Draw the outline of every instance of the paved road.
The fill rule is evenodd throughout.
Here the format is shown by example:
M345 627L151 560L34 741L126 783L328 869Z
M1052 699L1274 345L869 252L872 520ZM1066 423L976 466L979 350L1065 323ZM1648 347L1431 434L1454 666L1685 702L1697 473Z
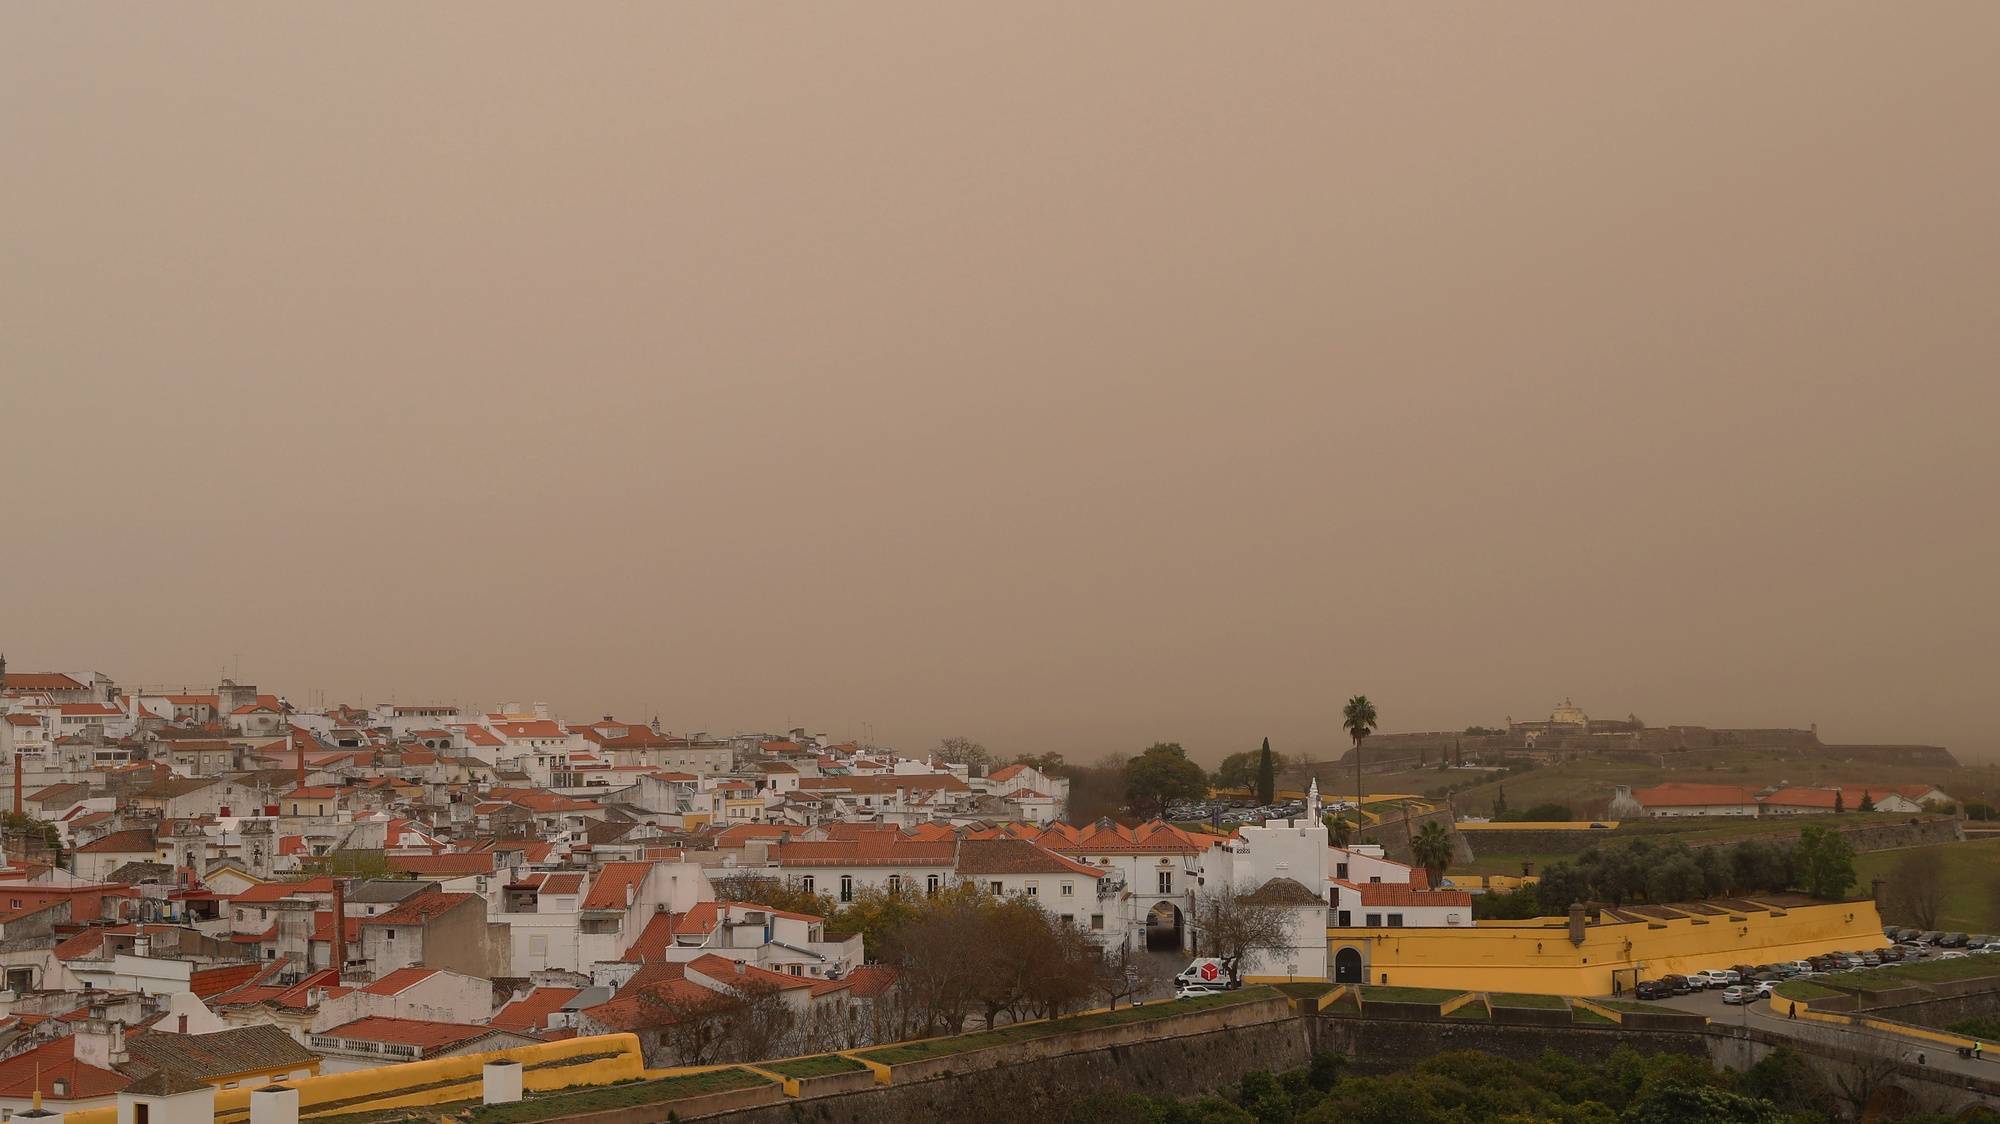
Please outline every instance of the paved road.
M1952 1047L1939 1044L1924 1044L1908 1038L1868 1029L1791 1019L1772 1013L1765 1000L1746 1005L1723 1004L1720 989L1714 989L1656 1002L1660 1005L1695 1011L1707 1016L1717 1025L1753 1026L1778 1035L1852 1049L1870 1047L1893 1053L1898 1059L1915 1065L1920 1054L1926 1067L1949 1073L1974 1075L1989 1079L2000 1079L2000 1059L1991 1048L1979 1060L1961 1059Z

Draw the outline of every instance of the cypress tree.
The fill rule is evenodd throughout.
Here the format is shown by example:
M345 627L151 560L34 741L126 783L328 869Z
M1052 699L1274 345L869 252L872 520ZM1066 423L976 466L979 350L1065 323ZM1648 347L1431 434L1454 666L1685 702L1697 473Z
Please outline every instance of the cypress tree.
M1274 761L1268 738L1263 739L1256 775L1257 797L1260 804L1267 806L1275 802L1275 770Z

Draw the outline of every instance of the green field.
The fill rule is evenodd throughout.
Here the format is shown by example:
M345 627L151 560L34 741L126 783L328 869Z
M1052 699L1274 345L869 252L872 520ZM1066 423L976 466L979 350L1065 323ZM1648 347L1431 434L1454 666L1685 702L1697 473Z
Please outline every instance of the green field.
M1491 1021L1491 1012L1483 1000L1472 1000L1444 1016L1448 1019L1470 1021Z
M1618 1024L1613 1020L1584 1007L1579 1006L1571 1008L1572 1024L1579 1025L1613 1026Z
M758 1067L788 1077L801 1079L828 1076L861 1070L867 1068L861 1063L839 1055L829 1054L796 1059L760 1066Z
M1368 985L1362 988L1362 997L1364 1005L1375 1002L1424 1004L1439 1005L1465 993L1459 990Z
M1496 1007L1530 1008L1535 1009L1561 1009L1567 1006L1567 1001L1560 996L1541 994L1507 993L1495 993L1490 996L1491 1004Z
M1785 998L1809 1002L1818 999L1835 998L1845 993L1821 986L1808 980L1791 980L1780 983L1776 989L1776 994Z
M689 1097L771 1084L770 1079L739 1068L727 1068L652 1081L606 1086L583 1091L558 1093L507 1104L486 1105L473 1109L471 1117L477 1124L521 1124L525 1122L564 1118L582 1113L666 1102Z
M1892 879L1896 864L1916 852L1941 852L1945 859L1946 893L1938 927L1946 931L1961 931L1971 933L2000 933L2000 838L1986 838L1971 841L1895 851L1868 853L1857 857L1856 867L1859 889L1865 893L1874 878ZM1914 920L1885 916L1884 920L1893 924L1915 924Z

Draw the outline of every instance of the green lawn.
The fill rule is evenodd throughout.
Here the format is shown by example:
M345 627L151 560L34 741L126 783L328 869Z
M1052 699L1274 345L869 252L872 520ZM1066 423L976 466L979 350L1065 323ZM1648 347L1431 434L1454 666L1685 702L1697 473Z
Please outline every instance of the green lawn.
M1362 990L1363 1005L1375 1002L1429 1004L1441 1004L1464 994L1463 990L1382 986L1364 986Z
M1613 1026L1618 1025L1616 1021L1584 1007L1571 1007L1572 1023L1578 1025Z
M1153 1002L1140 1006L1055 1020L1004 1026L989 1030L871 1050L859 1055L871 1061L892 1065L931 1059L1022 1041L1054 1036L1076 1031L1167 1018L1210 1008L1229 1006L1273 998L1280 993L1269 987L1246 987L1236 991L1190 999Z
M867 1069L862 1063L839 1055L827 1054L760 1066L760 1068L792 1078L807 1078L827 1076Z
M564 1118L590 1112L666 1102L700 1095L773 1084L767 1078L740 1068L728 1068L652 1081L606 1086L583 1091L558 1093L513 1103L480 1106L471 1113L474 1124L510 1124Z
M1538 994L1510 993L1495 993L1489 996L1494 1007L1504 1007L1544 1009L1564 1009L1568 1005L1561 996Z
M1943 855L1946 891L1937 929L1975 933L2000 933L2000 838L1985 838L1966 842L1859 855L1855 861L1859 892L1867 892L1873 878L1893 879L1896 865L1918 852L1935 852ZM1915 924L1914 920L1885 915L1884 920L1896 924Z
M1445 1016L1449 1019L1471 1021L1491 1021L1491 1013L1484 1001L1474 1000L1463 1005Z
M1284 994L1297 998L1317 998L1333 988L1335 984L1324 981L1314 981L1312 982L1297 982L1271 985Z
M1623 1013L1632 1013L1647 1014L1654 1013L1659 1009L1652 1005L1637 1002L1618 1000L1592 1000L1599 1006ZM1673 1013L1670 1008L1668 1013Z
M1846 993L1819 985L1809 980L1793 980L1780 983L1776 989L1776 994L1785 998L1809 1002L1813 1000L1838 997Z

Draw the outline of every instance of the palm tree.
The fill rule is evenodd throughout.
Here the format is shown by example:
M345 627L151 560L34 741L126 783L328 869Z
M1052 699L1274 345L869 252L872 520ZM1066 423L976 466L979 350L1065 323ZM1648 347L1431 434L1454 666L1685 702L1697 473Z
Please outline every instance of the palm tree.
M1413 857L1425 869L1431 888L1437 888L1453 857L1454 845L1450 833L1438 822L1430 821L1412 838L1410 844Z
M1353 824L1344 813L1335 813L1324 818L1324 822L1328 828L1330 845L1343 849L1347 848L1352 838Z
M1352 697L1343 708L1344 728L1353 739L1356 768L1356 785L1355 806L1358 820L1362 800L1361 749L1364 739L1374 731L1378 720L1376 709L1365 695Z

